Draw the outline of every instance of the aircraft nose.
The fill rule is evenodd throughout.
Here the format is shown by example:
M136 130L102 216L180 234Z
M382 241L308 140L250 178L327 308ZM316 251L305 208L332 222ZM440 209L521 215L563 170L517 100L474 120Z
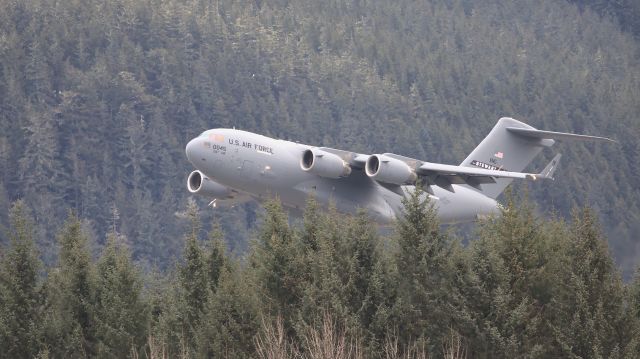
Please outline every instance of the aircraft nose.
M185 152L188 160L193 164L195 165L195 160L197 155L196 151L197 152L196 148L197 146L198 138L195 138L190 141L189 142L186 146Z

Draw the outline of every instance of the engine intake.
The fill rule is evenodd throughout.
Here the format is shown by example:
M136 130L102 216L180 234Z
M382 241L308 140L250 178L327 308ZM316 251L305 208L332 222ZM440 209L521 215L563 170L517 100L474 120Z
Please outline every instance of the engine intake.
M365 171L368 176L376 181L398 185L411 184L415 183L417 176L414 170L404 162L400 160L383 155L375 154L369 157L365 165Z
M201 172L197 170L194 171L188 176L187 183L188 190L192 193L204 196L222 199L233 198L234 193L231 189L212 180Z
M351 167L341 158L334 154L315 148L304 150L300 163L300 166L303 170L317 175L323 177L336 179L347 176L351 173Z

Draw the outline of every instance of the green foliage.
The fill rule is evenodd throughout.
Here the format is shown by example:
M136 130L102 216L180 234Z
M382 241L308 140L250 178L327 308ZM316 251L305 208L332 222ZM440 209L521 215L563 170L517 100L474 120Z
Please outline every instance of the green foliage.
M208 270L208 281L211 292L215 292L219 283L222 271L227 267L228 263L226 255L226 246L224 242L224 235L219 222L215 222L209 236L209 247L206 256L206 262Z
M546 309L551 303L553 290L558 290L557 273L562 268L553 262L563 258L555 241L561 240L562 236L552 236L555 224L551 222L544 226L539 219L534 216L533 209L526 199L517 199L509 193L507 206L502 210L499 217L485 222L480 230L480 238L471 245L471 268L476 277L468 304L480 336L474 339L473 348L477 356L486 357L507 357L521 356L542 357L554 354L544 350L553 349L549 344L548 334L545 329ZM556 253L557 257L549 254Z
M428 351L437 356L442 355L443 341L445 335L459 320L459 305L453 284L455 276L455 268L453 264L453 242L448 235L440 232L436 211L427 194L418 186L416 190L409 192L403 200L404 210L396 225L397 247L395 258L396 273L398 285L398 298L394 309L398 316L397 321L398 329L404 344L408 345L410 340L419 340L427 343Z
M71 212L57 238L60 249L58 266L51 270L45 283L46 303L46 310L44 318L45 341L51 356L76 358L95 355L97 341L96 334L97 326L96 317L97 279L95 266L91 259L88 246L88 238L83 230L81 220Z
M17 201L12 206L10 212L10 230L9 234L10 242L9 247L0 259L0 352L6 357L25 358L33 357L38 353L41 327L40 312L40 299L38 274L41 264L38 258L35 246L33 230L33 220L28 213L24 201Z
M142 293L142 277L131 261L129 250L125 243L125 237L112 232L107 236L107 244L97 264L96 316L97 350L97 356L107 358L121 358L141 354L146 343L148 324L148 311Z
M137 357L142 356L251 358L276 353L281 356L338 354L350 358L417 357L421 355L488 358L534 357L594 357L635 358L639 352L640 314L638 280L626 286L615 267L593 210L576 210L571 223L537 217L528 201L510 195L501 215L481 222L476 238L466 248L441 229L428 196L419 189L406 194L405 211L390 236L382 238L364 210L353 216L339 215L335 208L321 212L311 197L301 224L292 226L277 199L268 202L248 259L232 258L227 252L222 230L215 224L205 245L200 244L200 214L196 203L190 202L182 216L187 222L183 254L173 271L144 275L132 262L126 237L111 231L97 261L89 253L89 238L83 228L83 221L71 213L58 236L60 259L55 267L45 269L47 274L41 286L38 276L39 263L34 246L30 220L21 201L14 204L11 214L10 246L0 262L0 330L2 351L16 357Z
M259 327L258 312L259 308L258 299L236 263L232 265L223 267L219 274L217 291L209 299L206 305L204 318L196 337L196 344L198 356L204 358L250 358L255 357L253 339Z
M194 202L190 202L187 211L187 217L191 225L188 233L185 239L184 262L180 267L179 275L179 279L181 294L184 301L184 310L183 335L187 338L192 338L194 334L195 330L203 314L204 308L210 294L208 274L208 270L204 251L199 243L198 236L200 229L200 222L197 208Z
M372 355L379 349L387 331L390 308L393 302L394 286L389 275L390 265L382 253L382 244L366 212L362 210L354 217L345 217L339 214L333 209L327 212L319 211L315 199L309 198L304 216L304 224L298 237L303 250L306 267L304 288L304 292L300 305L300 317L296 327L298 337L303 339L309 330L322 331L329 313L333 320L338 321L347 335L358 338L363 346L361 349Z
M279 202L275 199L268 201L265 205L265 211L261 228L257 239L253 244L249 259L255 278L257 289L266 302L263 307L267 313L274 316L280 315L284 318L286 330L292 330L296 309L302 296L304 265L295 233L289 226L288 219Z
M575 212L568 239L569 271L564 279L567 291L563 303L566 307L565 317L556 323L557 340L566 354L584 357L621 357L623 353L631 351L634 344L632 334L625 327L630 323L624 297L625 293L621 279L608 252L608 247L600 232L598 221L592 210L588 209Z

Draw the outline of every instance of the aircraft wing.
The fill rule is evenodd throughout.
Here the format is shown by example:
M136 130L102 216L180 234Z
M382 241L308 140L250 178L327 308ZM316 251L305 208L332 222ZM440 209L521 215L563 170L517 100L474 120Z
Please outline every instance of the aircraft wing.
M449 191L453 192L452 184L465 184L480 190L480 185L484 184L495 183L497 178L516 178L533 180L542 179L551 179L560 158L560 154L556 155L543 171L537 174L529 173L514 172L497 169L487 169L427 162L391 153L386 153L383 155L389 157L405 162L422 180L424 185L435 185L443 188ZM363 154L326 147L320 147L319 149L336 155L343 159L350 166L355 168L364 169L367 161L371 155ZM386 186L392 186L388 184L383 184ZM393 187L400 187L394 184Z
M452 184L466 184L480 190L480 184L496 183L496 178L516 178L533 180L542 179L552 179L561 155L557 154L543 171L537 174L529 173L514 172L497 169L486 169L427 162L418 162L418 166L415 167L416 173L421 178L425 185L436 185L449 191L453 192ZM402 160L409 165L415 164L417 160L412 159L392 154L384 154L387 156Z
M495 178L518 178L535 180L538 178L546 178L544 177L539 177L535 174L483 169L426 162L423 162L421 166L417 168L417 173L428 185L436 185L453 192L451 184L467 184L475 188L480 189L480 185L486 183L495 183Z

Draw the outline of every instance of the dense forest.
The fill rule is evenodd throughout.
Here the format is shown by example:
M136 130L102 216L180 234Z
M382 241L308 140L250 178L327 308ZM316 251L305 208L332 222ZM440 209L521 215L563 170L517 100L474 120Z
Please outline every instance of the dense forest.
M530 185L531 196L540 204L540 214L555 212L567 219L573 206L590 205L602 220L614 254L627 279L638 265L640 222L640 69L639 58L637 1L560 1L522 2L447 0L422 1L402 0L338 1L122 0L110 1L0 0L0 225L7 227L10 202L22 198L35 216L37 244L45 264L54 264L59 254L53 237L71 209L83 220L83 229L96 239L95 254L103 249L113 218L119 218L119 231L129 239L133 258L147 270L169 268L182 251L180 236L185 227L179 213L189 198L184 180L191 169L183 153L186 142L206 128L232 126L276 137L364 152L391 152L437 162L458 164L488 132L500 116L511 116L542 129L610 136L620 141L614 145L561 143L554 148L565 155L555 183ZM215 217L225 231L230 251L245 252L259 211L255 203L205 214L206 229ZM538 170L553 154L546 151L530 169Z
M640 2L633 0L510 1L432 0L253 0L0 0L0 358L172 358L459 358L640 357L640 274L634 274L640 261ZM379 231L363 211L352 217L321 209L311 197L302 219L290 219L277 200L214 211L188 194L184 184L191 167L184 156L185 143L205 129L232 126L266 135L367 153L392 152L436 162L459 164L502 116L514 117L538 128L613 137L618 144L560 143L553 148L564 155L554 183L515 184L514 195L505 195L503 215L461 229L440 226L430 203L421 202L417 193L405 199L405 215L388 231ZM554 156L549 150L534 163L532 172Z
M58 263L45 267L38 258L31 216L23 200L14 203L10 211L10 244L0 262L0 355L9 358L267 358L271 359L300 358L637 358L640 354L640 274L626 286L611 257L593 209L575 209L570 221L538 218L527 199L509 197L501 217L480 222L474 240L466 247L451 233L443 232L430 203L421 201L419 192L405 198L405 212L390 235L381 238L364 210L353 216L341 216L333 209L322 211L311 197L301 220L292 225L277 200L267 201L255 237L243 259L229 255L225 247L225 235L218 222L205 234L196 202L189 202L183 212L186 226L180 242L184 249L176 265L164 273L144 272L132 261L130 240L117 230L119 221L114 222L104 247L95 258L90 251L92 240L75 213L70 213L56 235Z

